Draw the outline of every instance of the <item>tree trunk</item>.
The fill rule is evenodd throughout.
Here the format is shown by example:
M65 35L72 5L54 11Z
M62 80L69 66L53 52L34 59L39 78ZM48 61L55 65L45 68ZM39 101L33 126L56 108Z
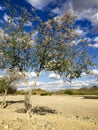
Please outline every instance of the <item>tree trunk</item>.
M27 119L30 119L32 117L31 114L32 105L30 99L31 97L30 90L27 90L25 93L25 101L24 101L27 114Z
M4 93L3 100L3 108L6 108L7 105L6 100L7 90L6 88Z
M27 79L26 78L27 90L25 93L25 100L24 101L27 114L27 119L31 119L32 116L31 115L32 106L31 99L32 91L35 87L38 80L38 78L40 73L40 71L37 75L35 80L31 88L30 88L29 84L29 80Z

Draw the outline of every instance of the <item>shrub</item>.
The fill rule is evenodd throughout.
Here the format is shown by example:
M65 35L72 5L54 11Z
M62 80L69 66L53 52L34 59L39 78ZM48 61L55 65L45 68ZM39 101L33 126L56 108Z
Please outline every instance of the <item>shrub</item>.
M80 92L77 94L81 95L85 95L85 93L84 92Z
M15 94L17 90L16 89L15 87L9 86L7 89L7 93L10 94ZM4 93L4 89L0 87L0 92L1 94Z
M6 88L8 94L12 94L16 93L16 88L8 83L6 80L7 79L0 78L0 93L4 93Z
M50 92L45 92L40 94L42 96L52 95L52 93Z
M71 90L65 90L64 94L67 94L72 95L73 93L73 91Z
M36 92L32 92L32 95L36 95Z
M15 94L17 90L16 89L15 87L9 87L8 90L8 94Z
M22 90L18 91L17 90L16 94L25 95L25 92Z

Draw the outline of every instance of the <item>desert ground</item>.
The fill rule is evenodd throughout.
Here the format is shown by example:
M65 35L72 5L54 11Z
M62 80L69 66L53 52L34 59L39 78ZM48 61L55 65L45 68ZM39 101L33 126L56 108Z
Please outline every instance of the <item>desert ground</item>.
M0 106L0 130L98 130L98 99L85 99L81 96L40 96L36 95L32 96L31 100L32 102L32 116L31 120L27 120L26 117L25 109L23 101L24 101L24 96L20 95L13 96L9 95L10 96L7 96L8 105L5 109ZM2 96L0 96L0 103L2 100Z

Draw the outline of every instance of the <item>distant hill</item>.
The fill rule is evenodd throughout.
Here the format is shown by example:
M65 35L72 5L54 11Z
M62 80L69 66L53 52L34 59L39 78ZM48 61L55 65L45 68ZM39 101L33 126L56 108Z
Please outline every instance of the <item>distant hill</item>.
M90 88L86 87L84 87L79 89L75 89L61 90L56 93L58 94L63 94L76 95L98 95L98 86L94 86Z
M94 86L90 88L88 88L86 87L78 89L74 89L60 90L56 92L51 92L41 89L35 89L32 91L32 95L39 95L43 96L50 95L67 95L65 94L70 95L98 95L98 86ZM17 94L25 94L25 93L22 89L21 91L17 91Z

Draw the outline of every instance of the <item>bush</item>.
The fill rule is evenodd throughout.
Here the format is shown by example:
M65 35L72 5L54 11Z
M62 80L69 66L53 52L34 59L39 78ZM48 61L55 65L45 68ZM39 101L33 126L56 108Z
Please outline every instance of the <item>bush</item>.
M25 95L25 92L22 90L18 91L17 90L16 94Z
M9 84L5 79L1 78L0 79L0 93L4 93L6 88L8 94L12 94L16 93L16 88L14 86L10 85Z
M36 92L32 92L32 95L36 95Z
M67 94L72 95L73 93L73 91L71 90L65 90L64 94Z
M42 96L52 95L52 93L50 92L45 92L40 94Z
M17 88L13 87L9 86L7 90L7 93L10 94L15 94L17 90L15 89ZM4 89L3 88L1 89L0 87L0 92L1 94L4 93Z
M77 94L81 95L85 95L85 93L84 92L80 92Z
M15 87L9 87L8 90L8 94L15 94L17 90L16 89Z

